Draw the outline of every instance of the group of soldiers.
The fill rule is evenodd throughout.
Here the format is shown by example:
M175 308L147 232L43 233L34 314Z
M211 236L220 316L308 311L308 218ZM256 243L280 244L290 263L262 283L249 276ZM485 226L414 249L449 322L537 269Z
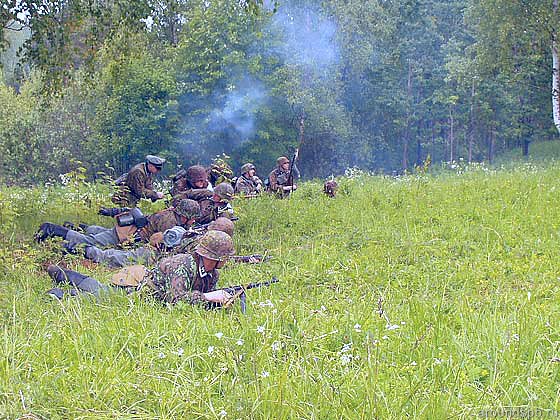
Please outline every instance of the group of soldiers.
M176 173L172 178L173 183L167 208L145 217L137 206L140 199L161 200L167 195L154 190L153 177L162 170L165 159L149 154L144 161L136 165L115 181L117 191L111 198L116 207L100 209L99 214L115 218L112 227L80 224L78 228L70 224L60 225L48 222L41 224L35 238L39 243L53 237L62 237L64 252L80 255L93 262L105 264L117 270L112 277L110 287L95 279L75 271L51 264L46 270L56 285L47 293L60 299L67 293L73 295L85 292L97 295L114 287L136 290L145 286L157 299L169 303L181 301L228 306L237 297L224 290L216 290L219 269L229 260L253 263L263 262L262 256L234 256L233 240L235 215L231 203L235 196L252 197L268 192L285 199L298 187L294 181L301 176L294 162L285 157L278 158L277 165L264 183L256 174L256 168L251 162L242 165L239 177L230 180L231 170L215 165L207 169L197 164ZM71 286L70 290L60 287L66 284ZM325 183L325 193L329 194Z

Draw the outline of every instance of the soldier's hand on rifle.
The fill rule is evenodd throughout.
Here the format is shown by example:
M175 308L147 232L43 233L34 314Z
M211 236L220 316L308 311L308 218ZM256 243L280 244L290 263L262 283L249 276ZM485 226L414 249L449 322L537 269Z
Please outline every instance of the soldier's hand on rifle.
M160 192L156 192L156 194L158 198L158 199L162 199L164 197L164 193Z
M204 293L205 298L209 301L217 303L224 304L232 297L230 294L223 290L217 290L210 292Z

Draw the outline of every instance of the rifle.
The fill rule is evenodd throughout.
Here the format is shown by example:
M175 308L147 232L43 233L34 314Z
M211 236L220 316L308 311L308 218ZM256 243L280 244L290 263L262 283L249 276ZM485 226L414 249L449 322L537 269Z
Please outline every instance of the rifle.
M261 254L252 254L250 255L238 255L230 256L229 259L234 262L241 263L260 263L265 262L271 259L273 257L269 256L265 256Z
M255 288L266 286L270 286L272 284L280 281L274 276L271 280L263 282L255 283L251 283L244 285L239 285L227 287L217 290L222 290L226 292L232 296L228 301L223 304L216 303L212 302L207 306L210 308L218 308L220 307L227 308L231 307L236 299L239 298L242 313L246 313L246 297L245 292L250 289Z
M188 230L187 229L187 233L196 234L204 234L206 231L208 227L213 221L208 223L202 224L195 223L194 225L190 226ZM234 216L229 219L233 222L234 222L240 219L239 218Z
M294 183L293 169L296 162L299 156L299 148L303 145L304 137L304 131L305 113L306 112L302 111L300 116L299 127L299 146L295 150L293 157L290 163L288 178L288 186L293 187Z

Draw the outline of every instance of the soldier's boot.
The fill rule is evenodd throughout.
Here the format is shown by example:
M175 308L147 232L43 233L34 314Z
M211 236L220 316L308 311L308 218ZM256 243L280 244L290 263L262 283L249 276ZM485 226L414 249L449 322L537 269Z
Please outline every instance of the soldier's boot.
M101 207L97 214L99 214L104 216L113 217L117 215L132 210L128 207L117 208L113 208Z
M65 239L69 229L59 225L52 223L46 222L40 226L38 231L35 235L35 240L40 243L51 237L56 236L61 237Z
M55 298L61 301L64 295L64 290L63 290L59 288L54 288L49 290L45 293L49 296Z
M63 284L70 283L70 281L67 275L65 270L58 266L53 264L52 264L48 266L47 271L49 275L57 285Z
M79 293L79 291L75 289L69 289L71 290L65 292L63 289L59 288L52 288L46 292L47 295L51 297L55 298L59 300L62 300L65 294L70 294L70 296L77 296Z
M107 290L107 287L103 285L96 280L92 278L72 270L66 270L54 265L50 265L47 269L49 276L58 284L68 283L76 287L77 291L91 293L97 295L100 290Z

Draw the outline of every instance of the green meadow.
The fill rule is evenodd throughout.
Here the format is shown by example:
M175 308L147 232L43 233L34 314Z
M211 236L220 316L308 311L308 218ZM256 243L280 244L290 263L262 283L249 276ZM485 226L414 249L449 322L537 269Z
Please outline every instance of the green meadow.
M239 219L234 237L237 254L265 253L273 258L261 265L227 263L219 278L222 286L280 278L279 284L248 291L248 313L242 314L238 304L228 310L210 311L184 304L167 307L137 294L111 293L98 298L84 296L56 301L43 293L52 286L44 266L50 262L63 263L106 282L112 273L107 268L84 266L81 258L61 254L57 242L37 246L31 238L41 221L79 221L109 225L111 220L95 215L99 205L108 203L109 188L83 182L29 189L0 187L0 418L53 419L315 419L488 418L488 414L538 412L545 416L560 416L560 263L558 258L560 235L560 164L552 160L545 163L519 162L502 169L458 164L435 175L419 173L397 178L367 175L355 169L339 179L339 193L335 200L322 195L320 182L305 182L288 201L265 197L234 202ZM160 208L143 202L145 212Z

